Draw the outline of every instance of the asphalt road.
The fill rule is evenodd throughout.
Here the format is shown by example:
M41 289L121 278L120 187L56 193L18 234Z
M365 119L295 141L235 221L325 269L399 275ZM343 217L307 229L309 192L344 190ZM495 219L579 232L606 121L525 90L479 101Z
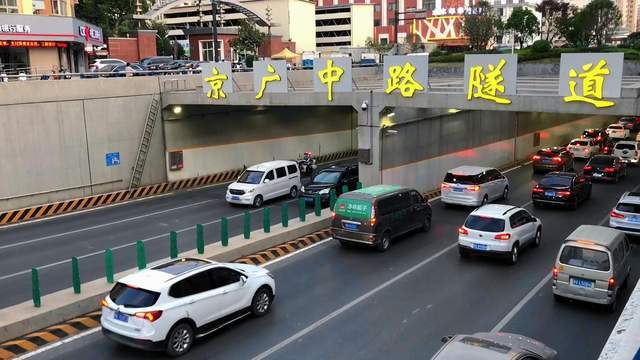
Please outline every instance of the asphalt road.
M640 183L640 169L630 169L628 177L618 184L594 184L592 197L576 211L549 208L533 209L530 202L530 189L539 175L532 176L531 166L523 166L507 173L511 186L510 204L526 207L543 220L543 235L541 247L523 250L518 265L510 266L498 260L474 257L467 260L459 258L456 247L457 232L470 210L465 208L446 208L438 201L433 202L433 227L429 233L415 233L393 242L389 252L381 253L360 248L342 248L335 240L328 240L301 253L269 265L277 280L277 296L271 314L259 319L246 319L198 341L185 359L217 358L222 359L427 359L439 349L444 335L482 331L511 331L536 338L559 351L561 359L596 359L620 313L609 314L594 306L571 302L555 303L551 294L549 274L562 240L580 224L603 224L622 192L638 187ZM89 353L93 359L139 359L164 358L162 353L148 353L117 345L95 332L35 355L36 359L66 359ZM631 264L640 262L639 243L635 240ZM637 282L640 267L634 265L629 289ZM624 306L630 290L626 290L621 299Z
M112 248L115 273L137 266L135 242L140 239L145 242L147 262L155 261L169 256L169 231L177 231L179 252L196 248L195 224L204 224L206 245L220 240L220 217L229 217L229 236L241 234L243 230L243 212L249 209L252 213L252 230L261 229L263 216L262 209L232 206L225 202L226 184L221 184L93 210L0 229L0 288L6 290L0 298L0 307L5 307L31 299L31 267L39 267L42 296L71 286L71 257L75 256L79 258L81 281L87 282L104 276L104 249ZM297 201L285 197L265 203L271 210L272 224L281 223L280 206L285 202L289 202L289 218L298 217ZM344 160L332 163L352 163L355 160ZM319 165L322 169L331 163ZM303 184L310 180L305 178Z

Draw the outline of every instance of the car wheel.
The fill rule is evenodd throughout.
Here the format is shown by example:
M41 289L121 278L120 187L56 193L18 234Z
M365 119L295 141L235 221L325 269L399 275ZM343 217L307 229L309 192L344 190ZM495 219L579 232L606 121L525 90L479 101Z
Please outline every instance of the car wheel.
M483 198L480 206L486 205L489 201L488 199L488 195L485 194Z
M254 199L253 204L254 207L258 207L258 208L262 206L263 204L263 199L261 195L257 195Z
M518 260L519 256L519 246L516 242L516 244L514 244L508 258L509 263L512 265L516 264Z
M192 345L194 338L194 332L192 327L187 323L179 323L171 329L167 338L166 345L166 351L167 355L174 357L182 356L187 353L190 349Z
M291 198L296 198L298 195L298 191L296 186L294 186L290 189L290 193L289 194Z
M508 186L505 186L504 191L503 189L502 199L507 200L508 200L509 196L509 190Z
M618 304L617 297L617 293L615 293L613 301L609 304L607 304L605 308L608 313L615 313L617 309L617 302Z
M261 287L254 295L252 300L251 307L251 311L254 316L258 317L262 316L266 314L270 311L272 299L272 294L270 289L266 287Z
M390 236L389 232L384 232L382 236L378 241L377 248L378 251L383 252L387 251L389 249L390 245Z
M535 237L533 242L533 246L535 247L539 247L541 242L541 228L538 228L536 232Z
M426 217L422 225L422 226L421 230L424 232L428 232L431 228L431 217Z
M341 240L339 240L340 245L343 247L350 247L351 245L351 243L347 241Z
M470 252L465 249L461 247L459 247L459 256L464 259L466 259L470 258Z

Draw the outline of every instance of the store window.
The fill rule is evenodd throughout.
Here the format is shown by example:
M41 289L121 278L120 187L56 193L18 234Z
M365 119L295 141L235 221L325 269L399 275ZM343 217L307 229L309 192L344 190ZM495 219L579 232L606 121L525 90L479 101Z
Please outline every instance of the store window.
M18 13L18 7L17 0L0 0L0 13Z
M0 72L4 72L8 74L17 74L22 71L27 72L29 67L28 52L27 48L15 47L0 47Z
M201 41L201 61L215 61L213 45L213 41ZM224 60L224 56L223 41L218 40L218 47L219 59L220 61Z
M423 5L423 8L427 10L434 10L436 7L436 0L426 0Z

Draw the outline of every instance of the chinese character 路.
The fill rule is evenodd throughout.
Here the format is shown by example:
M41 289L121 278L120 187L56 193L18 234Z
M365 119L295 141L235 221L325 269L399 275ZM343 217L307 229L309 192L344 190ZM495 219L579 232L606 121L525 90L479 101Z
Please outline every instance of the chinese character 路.
M596 66L594 67L592 63L584 64L582 67L583 72L578 74L574 69L570 69L569 77L582 79L582 95L578 95L576 92L577 80L569 80L569 88L571 95L564 97L564 102L584 102L592 104L597 108L608 107L615 105L614 101L603 100L604 75L610 75L610 70L605 66L607 65L605 60L600 60Z
M261 87L259 91L256 96L256 99L261 99L263 96L266 89L267 84L270 82L276 81L280 81L281 79L280 75L276 73L276 72L272 65L270 63L267 67L267 72L272 74L274 75L268 75L263 77L261 81Z
M496 67L495 65L489 63L487 73L483 73L483 66L481 65L472 66L469 70L469 80L467 88L467 100L471 100L477 98L488 100L500 104L510 104L512 100L498 96L497 93L504 93L505 89L504 85L500 84L505 80L502 74L502 70L507 60L501 59Z
M387 94L391 94L394 90L399 90L402 97L412 97L416 91L421 91L425 88L419 83L413 79L413 75L416 69L412 64L407 62L404 66L393 66L389 67L389 79L387 79L387 87L385 91Z
M228 76L225 74L221 74L215 65L212 70L212 76L205 78L205 82L209 83L211 87L207 94L208 97L215 99L226 98L226 95L222 88L224 81L228 80Z
M333 66L333 60L327 60L327 64L326 68L318 72L318 76L322 84L327 85L328 95L328 100L331 101L333 100L333 86L334 82L338 82L343 74L344 70L337 66Z

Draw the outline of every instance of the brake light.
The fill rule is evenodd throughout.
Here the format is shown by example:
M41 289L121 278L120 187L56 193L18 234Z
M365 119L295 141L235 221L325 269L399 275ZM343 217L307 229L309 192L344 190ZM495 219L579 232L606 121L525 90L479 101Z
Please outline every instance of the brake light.
M614 277L610 277L608 281L608 290L612 291L613 290L615 289L616 281Z
M605 169L604 167L604 172L608 173L612 173L616 171L617 170L613 167L606 167Z
M603 139L602 138L600 135L595 139L599 140Z
M610 213L610 217L614 218L618 218L622 219L626 217L624 215L619 213L614 210L613 209Z
M589 151L589 148L586 148L583 150L585 153Z
M610 152L609 151L609 147L607 147L605 146L603 151L606 153Z
M569 196L571 195L571 192L569 191L559 191L557 194L562 197Z
M104 299L101 299L100 303L101 307L109 307L108 302L107 303L106 299L102 298Z
M441 185L441 189L446 189L451 188L451 185L446 183L442 183Z
M587 165L583 167L583 170L585 170L589 171L593 169L594 168L590 165Z
M336 213L334 212L332 212L332 220L335 220L336 216Z
M535 160L539 160L542 158L538 155L534 155L532 159Z
M460 227L458 230L459 235L467 235L469 234L468 230L463 227Z
M535 193L542 193L544 190L543 189L538 187L538 186L535 187L531 190Z
M469 191L476 192L480 190L480 186L476 185L472 185L474 186L468 186L467 189Z
M375 207L371 207L371 215L370 222L371 226L374 226L376 222L376 216Z
M561 161L563 160L559 157L553 157L553 159L552 160L557 163L563 162Z
M511 236L512 235L508 233L505 233L501 234L497 234L494 238L497 240L509 240Z
M136 312L135 315L136 317L148 320L148 321L153 322L160 318L162 314L162 311L151 311L147 312Z
M557 280L559 271L558 270L558 269L555 265L552 269L552 276L553 280Z

